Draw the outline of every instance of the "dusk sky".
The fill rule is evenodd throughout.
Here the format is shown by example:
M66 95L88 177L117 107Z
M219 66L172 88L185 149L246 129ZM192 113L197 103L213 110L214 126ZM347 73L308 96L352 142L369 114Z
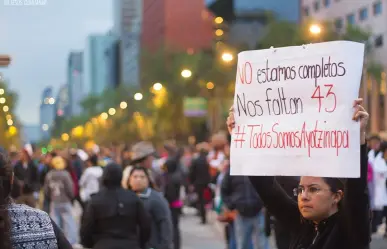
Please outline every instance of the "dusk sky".
M66 65L68 53L72 50L83 50L86 43L86 36L91 33L106 33L113 25L112 0L46 0L46 6L5 6L1 0L0 5L0 54L10 54L12 58L12 65L7 69L0 68L0 71L8 81L11 89L18 92L19 98L17 109L17 115L24 124L39 124L39 106L43 89L48 86L52 86L56 94L60 86L66 82Z

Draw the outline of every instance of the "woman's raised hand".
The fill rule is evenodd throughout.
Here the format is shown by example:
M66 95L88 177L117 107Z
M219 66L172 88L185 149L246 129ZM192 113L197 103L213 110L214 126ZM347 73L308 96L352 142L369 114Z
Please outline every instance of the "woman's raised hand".
M366 111L362 105L363 101L361 98L356 100L355 99L353 107L355 107L354 115L353 116L353 120L360 122L361 141L361 144L363 144L367 141L365 141L366 135L365 136L366 129L368 124L369 116L368 112Z
M231 106L229 110L229 115L226 122L229 134L231 135L232 133L233 128L235 127L234 110L233 106Z

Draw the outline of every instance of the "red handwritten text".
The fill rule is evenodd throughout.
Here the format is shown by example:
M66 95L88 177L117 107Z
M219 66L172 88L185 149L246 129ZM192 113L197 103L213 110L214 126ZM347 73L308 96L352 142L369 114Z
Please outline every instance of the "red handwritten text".
M252 66L250 62L246 62L240 67L238 67L238 72L241 84L250 84L252 83L253 75L253 70Z
M315 121L314 129L310 130L307 129L307 124L305 121L299 130L291 131L279 131L280 124L278 122L273 124L270 130L266 129L263 124L251 125L247 125L250 136L249 147L252 148L281 148L285 149L290 148L306 148L308 155L310 158L312 149L322 149L335 148L337 157L339 154L339 150L343 148L349 148L349 130L324 130L319 127L319 121Z

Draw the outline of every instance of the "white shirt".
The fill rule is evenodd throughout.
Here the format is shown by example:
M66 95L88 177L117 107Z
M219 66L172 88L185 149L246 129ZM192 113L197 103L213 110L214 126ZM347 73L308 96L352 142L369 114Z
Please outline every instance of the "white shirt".
M377 210L383 210L384 207L387 206L387 189L386 185L387 175L387 165L385 159L382 157L383 153L379 153L375 158L373 162L374 190L374 199L373 197L374 205L374 209Z
M82 200L82 201L86 202L90 200L90 196L93 194L98 193L100 188L100 177L101 179L103 173L103 169L101 167L97 166L92 166L94 167L88 167L84 172L81 177L79 182L80 186L80 196Z

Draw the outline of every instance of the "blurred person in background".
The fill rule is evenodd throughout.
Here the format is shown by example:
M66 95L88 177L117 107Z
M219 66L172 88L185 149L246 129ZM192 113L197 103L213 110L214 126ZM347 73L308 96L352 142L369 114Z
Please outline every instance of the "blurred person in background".
M83 162L78 155L78 150L73 148L69 150L70 158L70 162L74 170L75 174L78 180L79 179L80 179L83 172L83 168L84 168Z
M379 135L373 135L368 138L367 143L369 152L368 153L368 159L371 164L373 164L374 159L375 159L379 152L382 140L381 139Z
M156 151L151 142L142 141L135 144L132 148L132 161L129 166L126 167L123 172L122 185L124 189L128 189L128 181L131 170L134 166L141 166L147 169L152 183L155 187L159 188L161 184L157 184L156 179L159 179L160 169L154 166L156 165L155 155Z
M130 164L132 159L131 158L131 152L129 148L124 148L124 149L121 154L122 159L121 160L121 164L124 170L127 166L131 165Z
M387 162L386 164L387 154L387 143L385 142L380 145L379 152L373 162L374 183L373 194L374 198L373 199L373 210L372 231L373 233L377 232L379 225L383 223L383 218L386 219L385 223L386 225L385 237L387 238Z
M65 159L59 156L55 156L51 161L52 169L47 175L45 180L44 191L46 196L49 196L50 200L50 215L53 220L62 228L67 238L72 245L75 245L77 242L77 229L75 220L72 214L72 199L74 198L74 194L73 181L69 173L66 169L66 163Z
M207 218L205 206L206 202L204 196L205 189L206 189L211 181L210 168L207 158L210 149L208 143L199 143L197 146L197 150L199 154L197 158L193 159L192 164L190 168L189 179L197 195L197 204L202 224L207 224Z
M43 166L41 171L40 172L40 176L39 178L41 186L44 187L45 179L48 173L51 169L51 162L53 158L57 156L57 154L56 152L52 152L45 155L44 154L43 162ZM43 210L48 213L50 212L50 197L44 194L44 190L43 193Z
M181 198L181 189L184 179L184 175L180 168L180 161L182 154L182 150L178 150L174 155L169 157L165 163L164 168L164 179L163 190L164 196L168 202L171 211L173 228L174 240L174 249L181 249L181 242L180 227L179 227L181 211L183 206L183 202Z
M87 167L83 174L82 175L79 182L80 188L80 196L82 201L85 205L86 206L92 195L98 193L100 188L100 178L102 177L103 171L102 167L98 166L98 156L94 154L89 157L86 163Z
M33 190L35 194L35 197L38 198L39 185L39 179L37 166L34 164L29 153L26 149L22 149L20 153L20 159L16 164L14 168L15 182L14 186L15 190L14 195L11 196L16 199L17 198L21 195L21 191L23 188L23 184L28 184Z
M143 201L145 208L150 216L151 220L151 236L149 241L147 245L147 249L173 249L173 230L171 214L168 203L161 193L158 192L154 189L149 176L148 171L146 168L139 166L134 166L130 173L128 185L130 190L134 191L140 198Z
M12 186L12 182L14 179L13 168L5 150L0 147L0 212L0 249L27 248L41 248L43 244L47 248L71 249L72 247L56 224L51 220L47 213L27 206L12 203L10 196Z
M24 204L33 208L36 208L37 203L37 199L35 198L33 189L27 184L24 184L22 188L22 195L16 199L16 203L19 204Z
M84 213L80 231L81 243L85 248L102 249L145 249L150 237L151 229L151 222L142 202L132 191L125 190L121 187L122 173L122 167L114 163L109 163L104 169L102 180L103 188L96 194L92 196Z

